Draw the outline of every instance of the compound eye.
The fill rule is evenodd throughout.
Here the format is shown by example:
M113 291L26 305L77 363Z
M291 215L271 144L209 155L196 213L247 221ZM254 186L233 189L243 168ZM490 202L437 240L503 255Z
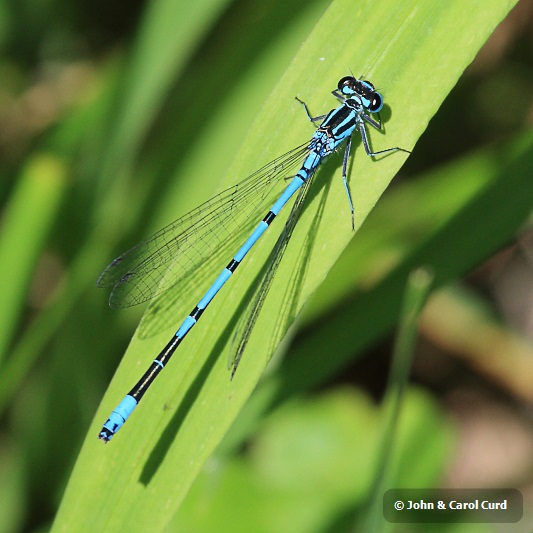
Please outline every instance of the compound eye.
M382 109L383 105L383 99L380 93L376 92L375 92L369 107L370 112L375 113L379 112Z
M361 84L368 90L374 92L375 90L374 85L369 81L365 80L361 80Z
M355 84L356 81L354 77L351 76L347 76L338 81L338 89L342 94L349 95L354 94L355 90L354 88Z

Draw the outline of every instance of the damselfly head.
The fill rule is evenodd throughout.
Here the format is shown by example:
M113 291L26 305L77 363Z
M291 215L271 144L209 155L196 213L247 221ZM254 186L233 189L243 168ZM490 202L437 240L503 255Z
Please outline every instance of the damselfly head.
M376 91L372 83L366 80L359 80L352 76L347 76L338 81L338 90L344 95L349 97L354 96L359 96L364 107L373 113L379 112L383 106L383 99L380 93Z

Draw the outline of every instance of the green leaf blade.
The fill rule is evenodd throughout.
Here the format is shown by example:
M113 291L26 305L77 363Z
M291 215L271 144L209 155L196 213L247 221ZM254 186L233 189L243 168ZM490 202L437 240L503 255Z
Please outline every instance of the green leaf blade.
M95 530L161 531L179 506L207 457L212 453L250 395L271 356L273 347L352 238L347 203L340 179L339 159L334 157L317 176L316 187L298 225L235 378L229 381L224 350L233 330L247 290L267 256L283 224L278 220L257 248L201 319L181 347L179 352L121 431L105 449L95 438L106 417L173 333L169 329L150 339L135 338L90 429L56 522L56 531L72 531L89 520ZM437 7L433 1L398 3L386 0L379 2L334 1L304 45L259 114L228 173L227 185L308 138L312 132L293 96L297 95L308 102L313 113L321 113L336 105L329 94L338 80L352 69L356 75L363 74L382 90L392 113L386 123L386 136L372 135L374 150L400 145L411 150L438 107L499 21L515 3L510 1L473 2L452 1ZM356 155L350 178L350 188L357 203L356 227L361 224L406 158L399 153L375 162L363 156L360 144L356 143ZM289 286L297 273L299 282L296 292Z

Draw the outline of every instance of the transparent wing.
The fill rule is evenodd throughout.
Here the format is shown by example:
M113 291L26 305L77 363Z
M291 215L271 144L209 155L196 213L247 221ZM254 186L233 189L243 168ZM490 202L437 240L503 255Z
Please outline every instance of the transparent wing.
M231 370L231 378L233 378L259 315L285 251L303 209L314 175L312 175L301 188L295 201L288 219L282 232L268 260L264 275L258 284L254 294L240 318L234 335L228 358L228 369Z
M124 308L144 302L176 285L180 281L184 282L196 273L200 275L208 271L209 263L226 244L235 240L235 235L240 233L242 227L259 220L264 214L258 210L280 177L297 163L309 149L306 142L272 161L236 185L227 189L144 240L114 260L102 273L98 279L97 287L112 287L109 302L111 308Z

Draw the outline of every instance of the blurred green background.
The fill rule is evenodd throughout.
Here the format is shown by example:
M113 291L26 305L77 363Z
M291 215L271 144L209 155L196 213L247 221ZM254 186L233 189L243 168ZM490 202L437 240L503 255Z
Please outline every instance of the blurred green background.
M397 433L389 451L392 477L411 487L517 487L525 494L525 516L519 527L499 531L530 531L533 523L533 429L530 410L533 403L533 235L528 217L533 203L531 132L533 111L533 2L521 0L490 38L432 120L401 171L301 315L292 333L214 457L209 460L167 530L177 531L349 531L372 505L386 416L382 405L406 273L420 265L437 265L435 288L420 318L419 338ZM0 532L36 531L50 528L91 420L144 310L110 311L105 293L94 287L99 272L114 256L211 195L246 135L244 124L251 121L328 5L321 1L204 1L193 4L167 0L163 11L148 3L69 2L24 0L0 3L0 269L3 290L0 311ZM493 526L472 525L463 531L493 531ZM416 101L425 87L413 85L411 97ZM461 525L445 525L439 531L462 531Z

